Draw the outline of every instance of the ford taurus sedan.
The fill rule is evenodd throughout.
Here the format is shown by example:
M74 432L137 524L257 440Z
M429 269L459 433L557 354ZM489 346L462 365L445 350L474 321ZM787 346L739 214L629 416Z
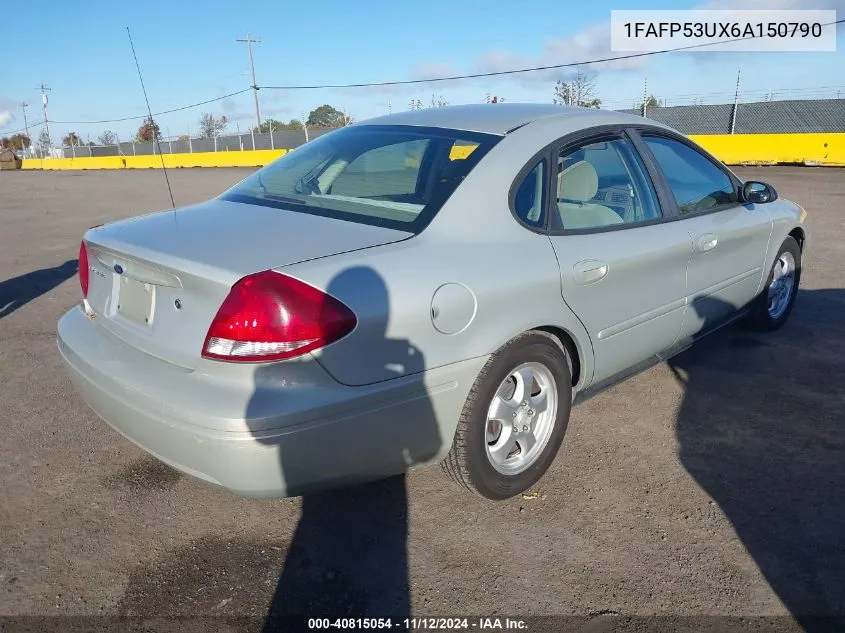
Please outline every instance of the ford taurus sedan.
M78 251L82 301L58 323L58 344L77 389L94 411L125 437L174 468L247 497L282 497L389 476L417 465L437 463L459 484L487 498L503 500L538 482L561 447L572 404L682 350L703 335L740 318L759 330L774 330L786 321L795 300L808 239L805 211L762 182L742 182L718 160L675 131L642 118L605 111L537 105L499 104L413 111L370 120L327 134L289 153L209 202L91 228Z

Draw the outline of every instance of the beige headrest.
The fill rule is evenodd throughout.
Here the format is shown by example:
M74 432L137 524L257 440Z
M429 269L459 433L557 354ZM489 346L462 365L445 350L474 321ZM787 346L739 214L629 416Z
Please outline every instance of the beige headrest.
M570 201L585 202L591 200L596 194L598 190L598 179L596 170L591 164L585 161L579 161L558 174L558 197Z

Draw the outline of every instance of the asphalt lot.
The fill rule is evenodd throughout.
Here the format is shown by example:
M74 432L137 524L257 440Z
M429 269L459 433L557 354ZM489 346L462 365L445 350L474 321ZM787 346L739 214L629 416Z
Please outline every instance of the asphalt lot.
M75 396L62 369L54 338L57 319L79 300L75 261L80 237L89 226L170 206L162 172L0 172L0 615L254 616L259 623L271 604L307 604L308 613L360 607L372 615L564 615L591 617L622 615L845 615L845 170L814 168L747 168L737 173L771 182L782 196L799 202L812 214L813 240L797 303L785 328L763 336L735 327L575 408L562 451L534 497L494 504L465 494L435 468L414 471L405 478L318 496L316 514L298 544L329 543L326 556L300 554L296 571L306 590L287 589L279 582L300 514L300 499L249 502L205 486L164 467L111 431ZM248 170L171 170L170 176L177 205L200 201L218 193L246 175ZM390 503L401 486L407 485L407 508Z

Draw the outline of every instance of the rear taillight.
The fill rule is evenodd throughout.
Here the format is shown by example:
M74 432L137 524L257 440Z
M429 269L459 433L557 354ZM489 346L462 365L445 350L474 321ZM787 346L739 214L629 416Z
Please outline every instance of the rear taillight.
M87 249L84 240L80 244L78 259L78 270L81 289L83 298L87 298L89 286L89 269Z
M207 358L244 362L264 362L295 357L324 346L341 338L353 330L357 322L354 313L340 301L313 287L289 276L271 271L265 271L242 278L234 285L213 320L205 340L202 355Z

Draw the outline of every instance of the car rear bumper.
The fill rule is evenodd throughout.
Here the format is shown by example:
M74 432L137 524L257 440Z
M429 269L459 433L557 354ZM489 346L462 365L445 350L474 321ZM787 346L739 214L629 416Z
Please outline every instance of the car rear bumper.
M488 357L482 357L367 386L351 387L334 382L314 359L248 367L232 365L230 374L203 371L203 363L191 372L134 350L75 308L58 321L58 347L79 393L95 412L122 435L162 461L183 472L246 497L282 497L379 478L404 471L413 466L438 461L448 452L467 393Z

